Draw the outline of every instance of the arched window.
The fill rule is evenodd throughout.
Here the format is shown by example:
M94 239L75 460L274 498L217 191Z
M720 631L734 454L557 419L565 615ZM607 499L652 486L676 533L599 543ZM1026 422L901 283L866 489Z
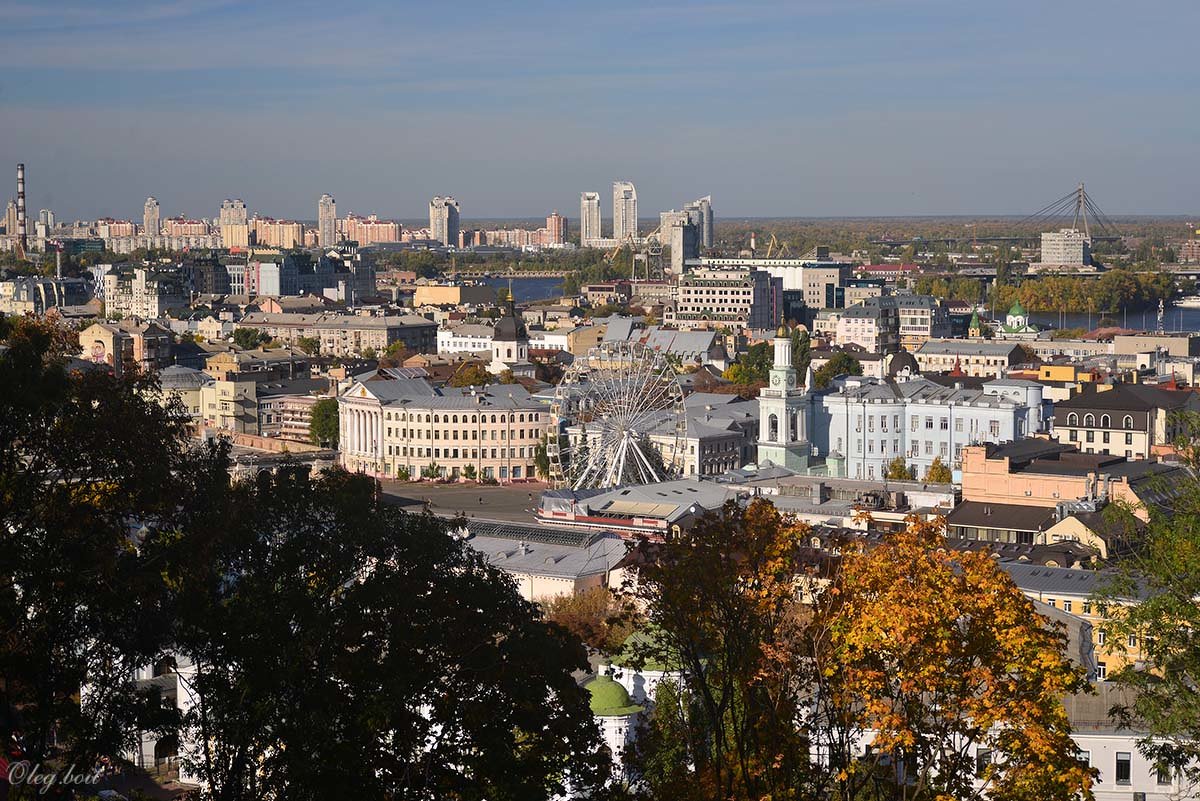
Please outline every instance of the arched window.
M1123 420L1123 427L1127 429L1132 429L1134 424L1133 423L1133 417L1130 415L1126 415Z
M497 418L495 414L491 414L491 423L495 423L497 422Z
M1093 414L1089 413L1084 416L1084 427L1095 427L1095 417Z
M768 440L774 442L778 441L779 422L777 415L771 414L768 419Z
M1100 419L1100 428L1111 428L1111 417L1107 414L1103 414Z
M439 415L434 415L432 421L433 423L437 423L440 422L439 417Z
M1067 424L1071 426L1077 426L1079 421L1078 414L1073 412L1068 414L1067 419Z

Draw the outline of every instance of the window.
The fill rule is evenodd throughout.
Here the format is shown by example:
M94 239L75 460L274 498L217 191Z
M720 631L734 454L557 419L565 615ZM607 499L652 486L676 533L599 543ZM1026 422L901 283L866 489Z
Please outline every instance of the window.
M1091 430L1087 430L1085 433L1086 442L1090 443L1094 442L1094 434L1095 432Z
M1062 608L1064 612L1068 612L1068 613L1072 612L1073 605L1072 601L1068 600L1064 600Z
M1125 445L1133 445L1133 435L1130 433L1125 433Z
M1085 415L1084 420L1084 427L1095 427L1095 416L1090 413Z
M1138 647L1138 636L1130 634L1127 638L1127 647L1132 649Z
M925 428L928 430L933 430L934 426L933 418L930 416L925 417Z
M1068 432L1069 437L1069 441L1078 442L1078 431L1073 429Z
M1077 426L1079 422L1079 419L1076 413L1073 412L1067 415L1067 426Z
M1097 672L1096 670L1097 679L1101 681L1105 681L1107 677L1107 673L1106 664L1103 662L1098 662L1097 665Z
M1102 441L1105 445L1110 443L1110 432L1104 431L1102 434Z
M1160 764L1156 766L1156 781L1158 785L1170 785L1172 780L1172 771L1170 766Z
M1133 429L1133 418L1130 414L1123 417L1122 427L1128 429Z
M1082 610L1084 614L1092 614L1092 606L1090 602L1084 602Z
M1097 644L1102 646L1106 645L1107 636L1107 632L1103 629L1097 629L1096 634Z
M954 428L955 432L960 433L963 431L963 422L962 418L956 418L955 421L955 426Z
M1117 752L1116 757L1116 778L1115 780L1117 784L1131 784L1131 756L1130 752Z
M1077 754L1077 761L1086 768L1090 768L1090 751L1084 750L1080 750Z
M976 763L975 774L977 778L982 778L988 767L992 762L993 757L991 749L979 748L976 753Z
M1111 428L1111 417L1107 414L1103 414L1100 419L1100 424L1101 428Z
M989 421L989 432L991 437L995 438L999 437L1000 433L1000 421L995 419Z

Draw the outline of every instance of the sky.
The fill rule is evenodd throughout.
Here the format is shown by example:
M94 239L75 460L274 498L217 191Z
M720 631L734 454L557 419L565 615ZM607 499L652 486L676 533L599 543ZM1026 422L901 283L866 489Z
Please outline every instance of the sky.
M0 176L27 163L29 209L53 208L60 219L140 218L143 200L154 194L167 215L215 216L223 197L242 197L254 213L314 220L320 193L334 194L340 211L419 219L434 194L453 194L465 217L535 217L557 210L575 220L582 190L599 190L608 217L613 179L634 180L643 218L711 193L717 217L1030 214L1085 182L1094 201L1108 214L1200 212L1200 63L1197 59L1198 0L792 0L547 1L233 2L194 0L0 0Z

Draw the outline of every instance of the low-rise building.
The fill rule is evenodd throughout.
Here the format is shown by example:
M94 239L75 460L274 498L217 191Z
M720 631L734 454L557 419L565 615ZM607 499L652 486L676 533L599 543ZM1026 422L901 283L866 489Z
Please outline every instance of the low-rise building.
M109 364L117 375L132 367L147 371L153 371L170 364L171 354L171 336L169 331L156 323L133 318L114 322L98 322L84 329L79 335L82 359L98 364Z
M1178 435L1186 430L1186 420L1180 418L1181 414L1200 411L1200 395L1186 390L1176 390L1140 384L1105 384L1085 383L1071 398L1055 403L1053 433L1059 441L1077 446L1086 453L1122 455L1130 459L1148 459L1157 446L1172 446Z
M437 324L417 315L374 316L324 313L320 314L273 314L256 312L245 315L240 326L256 328L289 345L295 345L300 338L317 339L320 343L320 353L329 356L358 356L369 348L380 354L390 345L399 341L409 352L430 353L437 351Z
M476 352L484 352L492 350L494 326L475 323L465 323L452 327L439 329L437 333L437 352L441 354Z
M472 476L502 482L535 479L536 452L550 429L550 411L518 384L436 389L422 379L360 380L339 398L340 445L342 462L347 469L384 477L418 479L455 479Z
M945 372L958 371L967 376L976 377L1003 377L1008 369L1025 362L1025 352L1020 344L1009 342L993 342L974 340L943 339L927 341L918 348L915 354L921 372Z

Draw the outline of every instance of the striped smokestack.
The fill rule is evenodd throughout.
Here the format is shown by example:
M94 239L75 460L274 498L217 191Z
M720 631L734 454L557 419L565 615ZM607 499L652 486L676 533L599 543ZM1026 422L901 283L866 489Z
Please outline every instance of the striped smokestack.
M17 163L17 231L19 248L21 253L25 253L28 247L27 238L25 185L25 167L24 163Z

